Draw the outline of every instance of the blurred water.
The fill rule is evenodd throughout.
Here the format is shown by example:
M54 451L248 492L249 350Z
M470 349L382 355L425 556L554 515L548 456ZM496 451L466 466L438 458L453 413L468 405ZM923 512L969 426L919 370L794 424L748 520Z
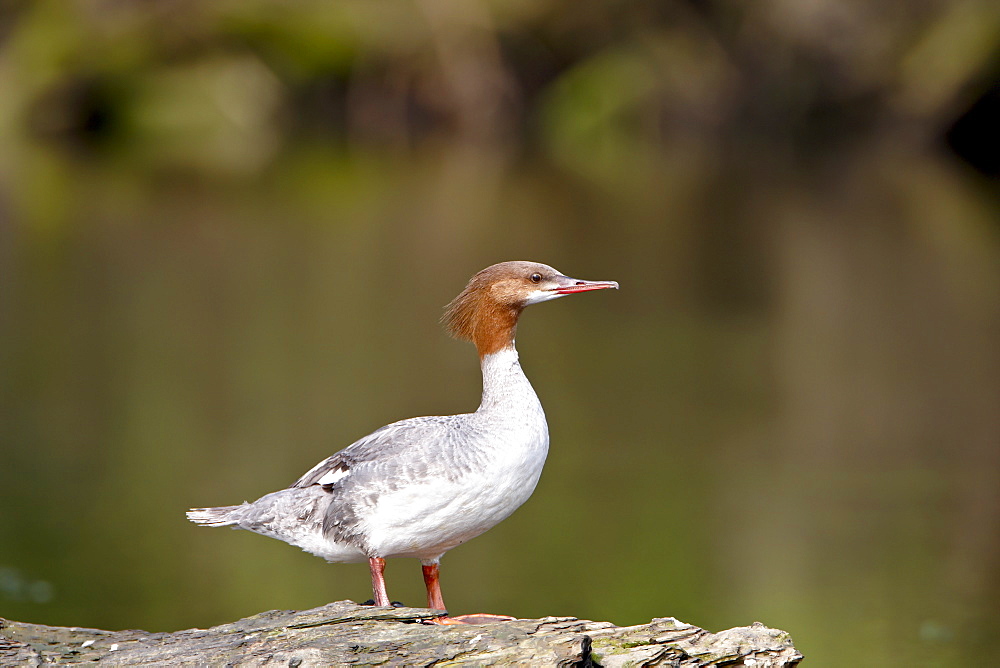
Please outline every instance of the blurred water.
M620 280L621 291L581 296L529 309L517 334L522 363L546 407L552 438L550 459L535 497L505 524L445 556L443 590L453 612L494 611L522 616L569 615L629 624L670 615L712 630L759 621L788 630L815 665L842 665L845 652L874 665L982 665L1000 626L1000 411L1000 291L996 200L976 179L939 157L886 151L853 155L809 170L772 170L752 159L680 149L632 163L562 162L465 146L437 145L405 153L289 147L265 170L242 176L175 172L128 159L71 157L39 147L0 181L0 434L0 616L49 624L162 630L211 625L272 608L306 608L334 600L370 597L365 566L329 565L282 543L247 533L195 528L182 515L191 506L237 503L287 485L317 461L384 423L408 416L473 410L478 403L478 367L471 346L447 339L436 323L442 308L481 267L509 258L544 261L575 277ZM389 595L412 605L424 600L416 562L404 560L389 564Z

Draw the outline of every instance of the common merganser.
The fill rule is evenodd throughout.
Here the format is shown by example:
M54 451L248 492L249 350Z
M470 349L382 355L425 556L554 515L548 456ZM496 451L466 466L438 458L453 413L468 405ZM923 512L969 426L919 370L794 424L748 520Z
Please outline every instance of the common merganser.
M413 557L421 560L429 608L445 611L439 580L439 560L446 551L485 532L510 515L531 496L541 473L550 441L542 406L519 364L514 338L519 317L525 306L576 293L618 287L617 282L574 280L547 265L513 260L493 265L475 274L462 292L447 307L442 321L453 337L474 342L480 357L483 379L482 403L474 413L411 418L389 424L364 437L316 465L288 488L241 505L188 510L187 518L205 526L234 526L285 541L330 562L369 562L375 605L390 606L384 578L385 558ZM471 623L514 618L497 615L445 616L439 623Z

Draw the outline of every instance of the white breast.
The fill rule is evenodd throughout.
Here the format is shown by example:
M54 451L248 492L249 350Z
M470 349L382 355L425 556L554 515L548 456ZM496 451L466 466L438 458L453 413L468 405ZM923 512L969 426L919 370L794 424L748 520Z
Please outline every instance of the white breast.
M484 390L482 406L474 413L467 415L461 433L448 446L451 453L445 469L425 478L382 493L363 521L368 542L383 557L408 556L431 559L493 527L512 513L529 498L539 479L548 449L548 432L544 414L536 395L521 370L515 350L506 349L483 359Z

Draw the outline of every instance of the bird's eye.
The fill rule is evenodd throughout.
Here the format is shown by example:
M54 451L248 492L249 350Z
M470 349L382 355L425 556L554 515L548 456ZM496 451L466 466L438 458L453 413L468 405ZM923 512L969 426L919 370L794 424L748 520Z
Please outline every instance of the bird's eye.
M540 282L542 278L542 276L538 273L534 273L529 277L531 281L531 282L536 283L536 284Z

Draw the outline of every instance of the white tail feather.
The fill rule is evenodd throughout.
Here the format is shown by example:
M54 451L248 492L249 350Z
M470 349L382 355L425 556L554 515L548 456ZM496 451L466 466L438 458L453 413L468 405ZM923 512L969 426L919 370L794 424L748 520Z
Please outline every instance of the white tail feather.
M190 509L186 514L187 518L191 521L197 524L207 526L224 526L236 524L239 520L235 515L234 511L238 510L242 506L227 506L225 507L202 508Z

